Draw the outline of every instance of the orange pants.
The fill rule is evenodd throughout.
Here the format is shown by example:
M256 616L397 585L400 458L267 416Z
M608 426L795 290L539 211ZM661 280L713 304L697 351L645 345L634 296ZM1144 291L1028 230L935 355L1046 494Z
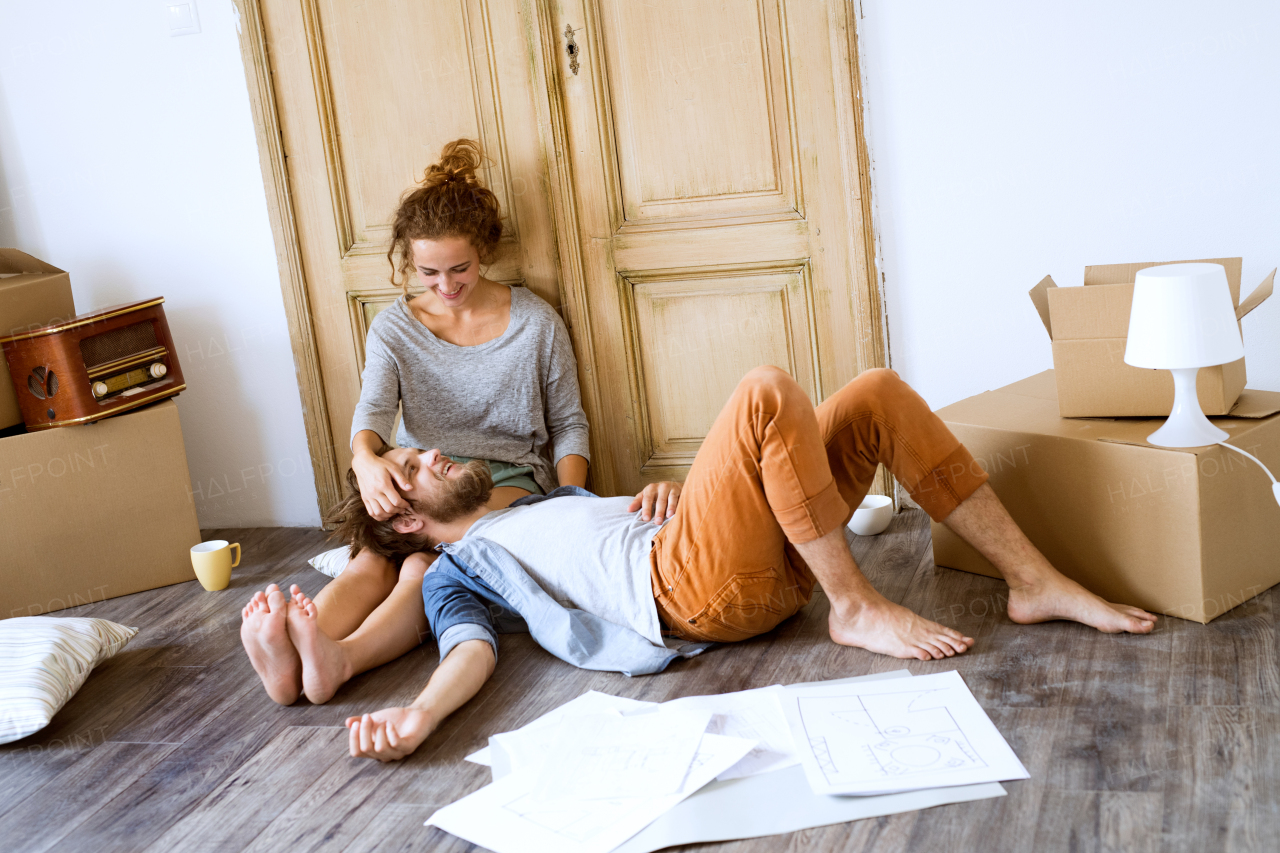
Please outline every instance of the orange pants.
M809 542L845 525L870 488L879 462L884 464L932 519L941 521L988 479L986 473L919 395L889 369L867 370L815 409L796 381L779 368L763 367L748 372L716 420L691 466L676 512L654 539L650 558L653 592L662 621L678 634L692 640L737 641L766 632L807 604L816 579L792 546Z

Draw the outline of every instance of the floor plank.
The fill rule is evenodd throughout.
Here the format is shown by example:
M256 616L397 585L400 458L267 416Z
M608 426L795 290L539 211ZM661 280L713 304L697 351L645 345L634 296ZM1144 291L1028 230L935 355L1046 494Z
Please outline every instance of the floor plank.
M511 730L590 689L649 701L902 669L918 674L956 669L1031 772L1031 780L1007 783L1008 796L777 836L685 848L716 851L855 850L873 853L943 849L997 851L1172 851L1280 849L1280 642L1273 591L1263 593L1206 626L1167 618L1147 637L1104 635L1070 623L1018 626L1006 616L1007 590L1000 581L933 566L927 519L919 510L900 513L882 536L849 538L864 573L889 597L976 638L972 652L943 662L898 661L831 644L827 632L828 602L819 588L805 609L767 635L675 664L662 674L635 678L578 670L553 658L525 636L504 636L497 672L483 690L410 758L390 766L347 756L344 717L410 701L439 664L434 643L351 681L327 705L276 706L263 693L238 642L239 610L250 595L268 583L298 583L313 595L328 581L304 561L330 545L320 530L280 529L206 531L206 537L239 541L246 555L228 590L210 594L193 582L73 608L58 615L92 615L141 628L125 651L101 665L45 731L0 748L0 833L5 851L294 850L314 851L473 850L471 845L422 824L434 810L489 782L489 771L462 760L495 733Z

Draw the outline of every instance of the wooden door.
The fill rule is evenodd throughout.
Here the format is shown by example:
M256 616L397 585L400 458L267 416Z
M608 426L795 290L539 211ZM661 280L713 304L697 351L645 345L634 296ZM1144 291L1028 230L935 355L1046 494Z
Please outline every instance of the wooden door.
M557 308L561 302L545 162L535 106L530 42L520 0L381 1L352 3L341 0L260 0L261 20L249 20L261 28L282 141L306 300L305 314L296 325L313 329L320 388L310 390L305 409L324 409L309 437L322 507L338 500L338 474L350 467L349 429L359 396L365 336L372 317L401 294L390 282L386 252L399 195L418 180L446 142L463 136L479 140L491 160L482 177L502 202L508 233L502 257L483 272L494 281L525 285Z
M716 415L743 374L756 365L773 364L786 370L819 402L867 367L884 365L879 296L868 251L870 247L850 4L833 0L563 0L546 26L560 41L551 93L565 117L557 147L570 152L571 194L582 266L582 289L576 300L579 354L591 365L596 483L607 493L633 493L650 480L682 477Z
M682 477L715 415L743 373L766 362L788 369L816 402L864 369L885 363L880 303L870 252L869 209L851 3L835 0L392 0L261 0L246 7L245 52L321 506L337 501L349 459L349 427L358 396L365 333L374 314L397 296L384 255L395 202L449 139L477 137L494 160L485 176L510 217L510 251L485 274L498 281L525 284L562 311L573 337L592 438L592 486L602 494L633 493L649 480Z

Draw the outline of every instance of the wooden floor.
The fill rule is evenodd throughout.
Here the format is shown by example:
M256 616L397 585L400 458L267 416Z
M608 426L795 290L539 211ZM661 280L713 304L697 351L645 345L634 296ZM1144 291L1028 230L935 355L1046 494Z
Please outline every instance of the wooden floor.
M244 544L244 557L228 591L207 594L194 582L60 612L102 617L142 629L124 652L100 667L46 730L0 749L0 848L5 851L282 850L298 851L467 850L470 845L422 823L436 809L489 782L488 769L462 761L491 734L514 729L590 688L650 701L897 669L903 663L830 644L825 631L827 604L822 596L770 635L675 664L665 674L633 678L576 670L538 649L526 636L505 637L498 671L483 691L410 758L393 766L348 757L342 721L347 715L410 702L437 664L434 643L352 681L326 706L276 707L263 692L238 642L239 610L253 591L272 581L315 591L328 579L306 566L305 559L323 548L322 534L310 529L206 531ZM1068 623L1021 627L1004 617L1002 583L933 566L924 514L908 510L883 535L857 541L854 552L873 582L891 598L977 638L976 649L953 661L907 664L916 675L956 668L1030 771L1031 780L1007 783L1008 797L697 849L730 851L819 850L898 851L1274 851L1280 849L1280 689L1274 597L1269 591L1206 626L1165 618L1150 637L1108 636Z

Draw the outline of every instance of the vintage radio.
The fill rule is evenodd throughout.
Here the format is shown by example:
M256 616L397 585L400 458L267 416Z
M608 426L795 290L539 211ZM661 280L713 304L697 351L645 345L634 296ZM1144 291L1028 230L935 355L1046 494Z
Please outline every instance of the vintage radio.
M176 395L185 388L160 297L105 309L40 328L0 338L26 426L29 431L90 422Z

